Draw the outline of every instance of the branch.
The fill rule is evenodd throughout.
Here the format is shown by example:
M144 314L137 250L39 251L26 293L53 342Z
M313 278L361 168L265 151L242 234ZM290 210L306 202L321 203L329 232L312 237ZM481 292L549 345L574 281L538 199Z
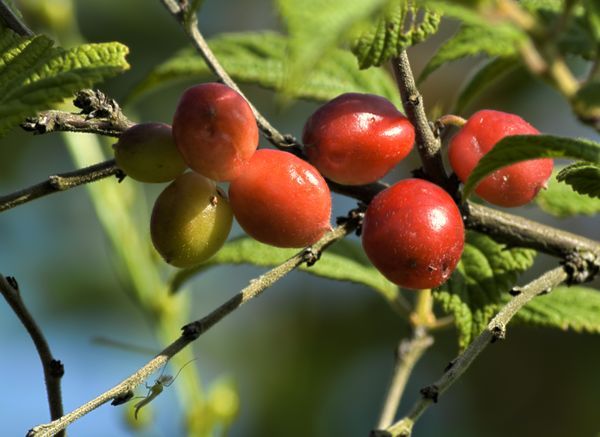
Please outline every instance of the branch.
M419 152L425 173L438 185L445 186L448 180L443 164L441 154L441 145L440 141L434 134L429 124L424 108L423 99L417 88L406 52L402 51L400 55L392 60L393 69L404 107L407 116L415 128L417 150Z
M9 28L21 36L28 37L34 36L34 34L27 26L13 11L6 3L6 2L2 0L0 3L0 20Z
M181 24L185 31L191 39L193 44L210 69L222 82L242 95L246 100L250 106L256 119L259 128L267 140L272 143L275 147L298 153L301 149L301 144L294 138L290 135L283 135L275 128L270 123L246 97L242 92L235 82L224 69L213 53L200 31L198 27L198 23L195 15L190 13L179 3L185 3L172 0L160 0L161 2L173 16Z
M59 418L63 415L63 410L61 394L61 379L64 374L64 367L61 361L55 359L52 354L49 346L41 330L27 309L21 297L18 285L15 279L11 277L5 277L0 274L0 292L17 316L26 329L34 344L42 364L51 418L52 420Z
M408 379L415 365L424 353L433 343L433 338L427 335L424 328L417 328L410 339L403 339L398 346L396 353L396 361L392 378L377 425L377 429L386 429L393 421L395 416Z
M50 436L64 429L70 424L109 401L113 400L113 404L120 404L131 398L132 390L143 382L153 373L163 366L175 355L207 331L213 326L245 303L258 296L266 289L306 261L310 265L318 260L321 254L328 246L341 239L356 229L361 219L361 214L356 213L350 215L349 220L326 234L315 244L299 252L288 260L252 281L249 285L206 316L183 327L181 336L145 365L123 381L94 399L51 423L36 426L29 431L28 437Z
M81 113L76 113L54 110L40 112L37 116L28 118L21 126L25 131L41 134L53 132L71 132L92 133L102 135L118 137L124 131L134 125L123 113L117 102L98 90L85 89L78 92L73 102L75 106L81 109Z
M115 175L120 179L124 178L124 173L117 167L114 160L109 160L104 162L80 169L75 171L59 174L49 176L47 180L10 194L4 196L0 196L0 212L10 209L27 202L57 192L64 191L77 186L96 181L111 176Z
M514 215L473 203L469 202L464 206L466 227L487 234L499 241L512 246L531 248L555 256L564 257L575 252L587 251L593 253L600 261L600 243L590 239L527 219Z
M414 404L408 415L385 430L373 431L372 437L405 437L410 436L414 424L432 403L436 403L439 397L463 374L482 351L491 343L497 340L505 338L506 326L515 314L526 304L537 295L548 292L569 278L566 267L561 266L547 272L540 277L521 288L515 289L518 294L507 303L490 322L485 330L468 346L466 350L451 361L442 377L433 384L422 389L420 393L424 396Z

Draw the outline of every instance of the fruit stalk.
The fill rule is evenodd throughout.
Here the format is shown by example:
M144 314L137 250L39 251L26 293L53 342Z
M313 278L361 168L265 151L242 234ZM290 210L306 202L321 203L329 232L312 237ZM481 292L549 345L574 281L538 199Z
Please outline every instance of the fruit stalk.
M423 168L428 177L438 185L445 186L448 180L446 172L444 168L441 156L441 145L440 140L436 138L430 126L423 104L423 99L417 88L407 54L404 50L400 55L392 60L392 65L406 115L415 128L416 140L417 149L423 164Z

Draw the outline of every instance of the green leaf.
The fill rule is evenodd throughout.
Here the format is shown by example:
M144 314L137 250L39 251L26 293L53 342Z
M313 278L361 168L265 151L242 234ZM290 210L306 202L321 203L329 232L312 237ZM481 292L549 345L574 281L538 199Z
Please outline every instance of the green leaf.
M594 39L599 46L600 44L600 3L596 0L583 0L583 3L585 11L583 15L586 17L589 31L594 37Z
M470 102L479 94L493 83L514 70L519 66L519 62L517 58L513 57L499 57L488 62L475 73L466 83L462 88L456 102L454 112L458 114L462 113Z
M288 56L286 60L286 74L282 91L287 95L292 96L294 88L301 86L307 74L336 47L345 39L349 37L356 25L370 17L390 0L276 0L280 16L289 38L288 49Z
M504 298L515 284L519 274L528 269L533 263L536 252L530 249L514 248L508 248L504 245L497 243L489 237L469 230L467 234L465 248L459 265L449 281L439 288L433 291L434 300L439 303L444 311L453 315L459 334L458 340L460 349L464 349L487 325L489 321L497 311L498 305L502 303Z
M83 88L87 88L104 79L115 75L129 67L125 59L129 49L120 43L86 44L67 50L53 46L53 42L44 36L37 36L30 38L20 37L10 30L5 29L0 36L0 122L0 135L21 122L27 117L40 110L49 109L52 105L72 96L75 92Z
M571 287L558 287L546 295L538 296L522 308L515 316L515 320L528 325L555 328L577 332L600 334L600 291L582 286L573 286Z
M441 18L440 15L426 8L421 8L413 2L408 0L395 0L390 2L375 24L361 34L352 46L352 50L358 60L360 68L364 69L373 66L379 66L400 54L403 50L424 40L437 32Z
M600 198L600 166L589 162L577 162L561 170L557 176L557 180L565 183L571 185L575 191L583 195L587 195L596 198ZM588 198L591 204L594 204L596 199L590 199Z
M580 194L575 191L567 184L558 182L555 173L549 181L547 189L540 191L535 199L538 205L545 211L557 217L563 218L575 215L593 215L600 212L600 199L591 198L590 196ZM600 169L595 167L596 173L596 187L600 187ZM592 164L582 163L588 165L593 166Z
M481 180L489 174L501 168L514 163L527 160L541 158L575 158L597 163L600 163L600 144L586 139L576 139L545 135L517 135L506 137L496 144L487 154L482 157L466 182L464 189L463 198L466 199L473 191Z
M324 252L318 262L309 268L304 263L299 269L313 275L334 280L345 281L361 284L373 289L381 294L388 300L396 299L398 292L398 287L389 281L369 262L358 243L347 240L341 240ZM270 267L278 265L298 253L298 249L282 249L267 245L247 237L241 237L228 242L218 253L207 262L196 268L178 271L172 282L172 289L176 290L181 287L183 283L198 273L216 265L225 264L250 264L265 267Z
M279 92L284 85L287 38L275 32L241 33L223 34L208 41L209 45L216 56L233 79L240 82L256 84ZM321 101L327 101L343 93L351 91L381 95L400 105L400 102L395 84L388 73L379 69L364 71L358 70L354 57L347 51L334 49L328 57L320 61L304 79L301 85L290 91L291 97ZM203 59L192 50L187 49L178 53L172 58L160 65L134 89L130 98L134 98L172 81L204 78L212 74Z
M424 80L433 72L446 63L458 60L463 58L480 54L484 54L494 57L509 57L513 58L516 53L517 48L517 44L520 38L520 33L513 28L506 25L498 26L482 26L462 25L456 34L438 49L438 50L424 68L419 78L420 83Z

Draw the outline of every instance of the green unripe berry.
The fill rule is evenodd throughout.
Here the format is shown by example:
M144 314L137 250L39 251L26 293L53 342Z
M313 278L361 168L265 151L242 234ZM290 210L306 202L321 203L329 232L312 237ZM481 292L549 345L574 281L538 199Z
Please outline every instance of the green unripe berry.
M194 172L187 172L177 177L159 196L154 205L151 220L151 238L156 249L167 262L174 266L183 268L192 267L206 261L222 247L230 231L232 223L232 212L228 201L224 193L216 186L215 182Z
M173 140L171 128L168 124L160 123L140 123L123 132L118 141L113 147L117 164L127 175L136 180L143 182L158 183L171 181L181 174L187 167Z

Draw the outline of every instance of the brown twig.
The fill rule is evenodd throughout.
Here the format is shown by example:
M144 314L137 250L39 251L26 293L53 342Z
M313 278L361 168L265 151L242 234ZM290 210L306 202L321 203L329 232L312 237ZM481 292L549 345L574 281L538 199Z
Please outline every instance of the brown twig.
M4 196L0 196L0 212L10 209L35 199L57 192L64 191L77 186L92 182L111 176L116 175L120 180L125 174L117 167L114 160L109 160L104 162L80 169L75 171L49 176L47 180L10 194Z
M441 146L440 140L435 135L429 124L425 111L422 97L417 88L411 68L408 57L405 51L402 51L400 55L392 60L392 65L402 100L403 106L407 116L415 128L417 149L423 164L423 168L428 177L434 182L441 186L445 186L448 180L446 172L444 168L440 152Z
M64 429L70 424L104 404L112 400L117 404L128 398L134 388L142 383L154 372L163 366L175 355L222 319L247 302L261 294L265 290L304 262L311 264L317 261L321 254L328 246L341 239L356 229L360 220L360 215L351 215L348 221L329 232L313 245L299 252L293 257L254 280L245 288L206 316L183 327L182 335L159 354L126 379L87 403L51 423L36 426L29 431L28 436L42 437L51 436Z
M388 388L384 403L377 425L377 429L384 429L391 425L395 416L408 379L415 365L424 353L433 343L433 338L427 335L424 328L417 328L410 339L403 339L398 346L396 352L396 359L392 378Z
M515 314L527 303L536 296L543 292L547 292L568 279L568 275L564 267L558 267L550 271L523 287L519 289L519 294L512 298L498 313L490 322L485 330L459 355L450 363L442 377L431 385L421 389L422 398L415 403L408 414L402 419L386 429L373 431L372 437L409 437L414 424L430 405L437 402L439 398L470 366L477 357L488 345L496 340L503 339L506 333L506 326Z
M19 288L15 279L11 277L5 277L0 274L0 292L26 329L34 344L42 364L51 419L54 420L60 418L63 414L63 410L61 392L61 379L64 374L64 367L61 361L54 358L47 342L40 328L31 314L27 309L21 297Z
M195 15L188 12L182 2L178 2L174 0L161 0L161 2L171 14L181 25L190 38L195 48L211 70L223 83L240 93L246 100L250 106L256 119L259 128L267 140L273 144L277 148L296 151L301 150L301 146L299 142L290 135L283 135L275 128L270 123L245 96L234 81L225 70L215 56L198 28L198 23Z

